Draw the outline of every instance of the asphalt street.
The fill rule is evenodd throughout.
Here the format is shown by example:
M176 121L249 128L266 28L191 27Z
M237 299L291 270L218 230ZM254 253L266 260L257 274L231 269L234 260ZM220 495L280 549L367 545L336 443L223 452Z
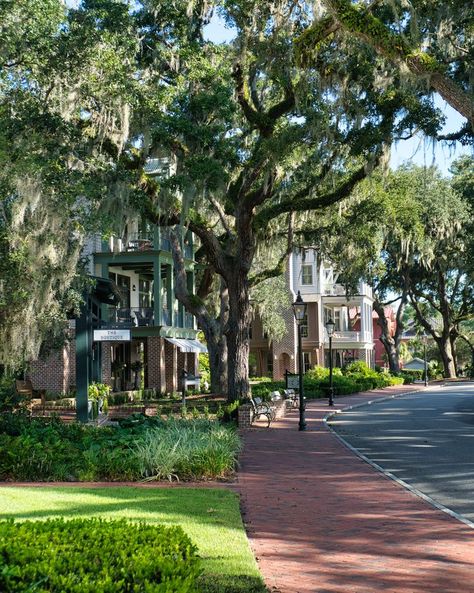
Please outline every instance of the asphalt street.
M383 468L448 508L474 522L474 383L451 385L343 412L330 421L330 425L348 442L367 457Z

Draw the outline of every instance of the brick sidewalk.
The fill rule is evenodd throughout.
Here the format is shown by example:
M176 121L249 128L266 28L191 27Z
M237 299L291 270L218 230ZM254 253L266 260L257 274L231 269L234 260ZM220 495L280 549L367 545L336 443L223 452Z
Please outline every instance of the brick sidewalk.
M309 430L301 433L297 431L298 417L296 412L273 424L271 429L256 428L246 432L238 487L241 493L244 516L252 546L269 589L283 593L453 593L474 591L474 533L472 529L432 507L364 463L339 442L325 427L322 420L328 410L327 401L309 402L306 416ZM335 400L335 409L413 389L397 387Z

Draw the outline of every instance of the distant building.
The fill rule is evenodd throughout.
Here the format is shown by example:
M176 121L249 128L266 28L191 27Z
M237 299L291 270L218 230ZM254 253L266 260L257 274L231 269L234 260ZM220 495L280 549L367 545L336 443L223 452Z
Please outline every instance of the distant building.
M374 356L372 310L372 289L362 281L358 285L357 294L348 295L343 285L339 283L337 274L332 266L321 260L315 248L294 251L290 257L286 276L288 289L294 302L298 291L308 306L306 323L302 327L302 341L305 372L316 365L329 366L329 342L325 325L330 317L335 323L335 332L333 338L333 361L335 366L343 366L355 360L363 360L370 366L374 366ZM258 317L254 319L251 330L250 350L253 375L269 375L276 379L282 379L285 371L296 372L297 366L297 326L290 306L283 315L287 330L283 339L277 342L270 341L264 333L261 321Z
M386 351L384 346L380 339L383 330L378 322L379 317L377 312L374 310L372 314L373 320L373 333L374 345L375 365L382 367L387 364L387 360ZM396 314L391 306L386 306L384 309L384 313L387 320L389 332L392 337L394 336L396 329Z
M419 370L424 371L425 365L425 361L422 359L416 357L414 358L408 362L402 365L402 369L404 370L411 371Z

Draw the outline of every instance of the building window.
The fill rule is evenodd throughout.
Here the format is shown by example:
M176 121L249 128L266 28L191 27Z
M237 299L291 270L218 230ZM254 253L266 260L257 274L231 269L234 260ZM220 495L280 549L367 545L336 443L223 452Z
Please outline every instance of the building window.
M302 274L302 285L312 285L313 283L313 266L310 264L305 264L301 266Z
M145 308L151 307L151 292L152 286L150 280L139 279L139 306Z
M121 297L121 304L120 302L122 308L130 308L130 298L131 280L129 276L122 275L117 273L115 276L115 281L120 293Z
M267 356L267 375L271 377L273 377L273 355L272 351L268 351Z
M306 314L303 319L300 326L301 330L301 335L303 338L307 338L308 336L308 318L307 314Z
M304 373L308 372L311 368L311 353L309 352L303 352L303 365Z
M333 309L326 307L324 307L324 325L326 325L330 318L335 324L335 331L342 331L341 318L341 309L337 308Z

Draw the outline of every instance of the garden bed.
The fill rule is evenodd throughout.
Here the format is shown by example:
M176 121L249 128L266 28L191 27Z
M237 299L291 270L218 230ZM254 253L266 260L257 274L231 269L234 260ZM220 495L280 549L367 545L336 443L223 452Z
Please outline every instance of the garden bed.
M19 413L0 416L0 480L44 481L115 481L160 480L194 480L227 479L233 475L240 447L240 441L234 426L210 419L173 419L151 418L140 415L133 415L122 421L116 426L100 427L74 423L66 424L57 418L32 418Z

